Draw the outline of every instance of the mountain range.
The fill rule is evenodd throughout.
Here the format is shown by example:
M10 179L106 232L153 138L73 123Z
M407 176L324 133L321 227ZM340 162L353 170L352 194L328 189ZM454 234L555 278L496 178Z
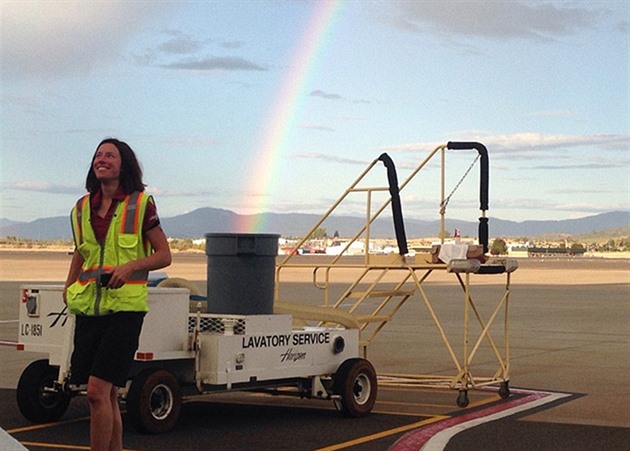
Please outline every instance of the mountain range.
M263 224L256 233L277 233L284 237L301 237L311 230L321 216L314 214L290 213L267 213L251 216L240 215L229 210L212 208L202 208L175 217L161 218L162 226L170 238L201 238L207 233L228 233L237 231L236 224L252 223ZM630 211L615 211L576 219L556 220L532 220L517 222L493 218L489 219L489 237L531 237L555 234L565 234L572 235L630 226ZM19 222L0 219L0 237L14 237L22 239L43 240L70 240L72 235L68 216L37 219L31 222ZM331 216L321 226L331 236L336 233L342 237L353 237L365 222L365 218L357 216ZM408 239L437 236L440 228L439 220L428 221L413 219L405 219L405 230ZM383 217L376 220L371 226L370 233L373 238L391 238L395 236L392 218ZM463 236L477 236L477 222L452 219L446 219L445 228L451 233L457 228Z

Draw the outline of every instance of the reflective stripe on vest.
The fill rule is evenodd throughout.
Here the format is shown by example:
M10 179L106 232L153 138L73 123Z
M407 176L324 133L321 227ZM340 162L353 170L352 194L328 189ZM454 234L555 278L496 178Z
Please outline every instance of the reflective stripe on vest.
M86 284L91 282L95 282L101 274L113 269L113 267L107 266L103 266L103 268L95 267L85 270L81 270L77 279L78 282L82 284ZM148 278L148 271L137 271L132 273L129 278L125 283L134 284L143 283L147 282Z
M76 216L76 227L73 223L73 232L75 239L75 244L77 246L83 242L82 227L82 220L83 210L87 201L89 200L89 194L87 194L78 200L75 206Z
M136 191L125 198L125 207L123 211L123 217L121 227L121 233L137 234L140 226L138 223L139 206L142 199L143 193L138 191Z

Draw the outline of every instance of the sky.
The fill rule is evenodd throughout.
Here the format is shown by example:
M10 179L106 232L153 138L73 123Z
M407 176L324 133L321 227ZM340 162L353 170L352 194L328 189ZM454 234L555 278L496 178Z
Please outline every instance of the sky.
M0 149L0 218L22 221L65 215L84 192L85 176L99 141L110 136L128 142L140 159L148 192L154 195L160 216L171 217L205 207L223 208L242 214L266 212L324 213L377 157L385 152L395 161L400 182L438 146L451 141L477 141L487 146L490 163L489 217L515 221L571 219L630 208L630 3L626 1L262 1L3 1L0 5L1 26ZM445 152L446 196L472 167L447 204L447 217L474 221L479 215L479 171L473 150ZM401 193L404 217L429 220L439 219L440 159L436 154ZM365 180L366 186L387 186L386 170L379 164ZM365 214L366 193L348 201L344 214Z

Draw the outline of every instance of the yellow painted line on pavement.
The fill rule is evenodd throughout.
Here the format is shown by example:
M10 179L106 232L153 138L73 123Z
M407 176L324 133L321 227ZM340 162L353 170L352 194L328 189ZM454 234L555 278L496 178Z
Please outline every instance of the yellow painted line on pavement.
M391 405L397 405L415 407L428 407L437 408L452 409L453 406L449 404L442 404L422 403L418 403L399 401L393 401L377 400L376 403L378 405L386 404ZM431 416L434 414L429 414L426 416Z
M333 451L359 445L403 432L421 427L444 419L451 418L448 416L443 416L435 416L419 422L391 429L352 440L318 449L315 451Z
M430 413L412 412L390 411L379 409L375 409L370 413L374 414L389 415L395 416L416 417L433 417L437 415Z
M45 448L59 449L82 450L88 450L91 448L88 446L80 445L76 445L56 444L50 443L36 442L22 441L21 444L25 446L31 446Z
M70 420L46 423L36 424L18 428L11 429L5 431L11 434L25 432L52 427L68 424L70 424L82 421L88 421L90 416L85 416L87 417L82 417Z
M23 441L21 444L25 446L33 446L37 447L57 449L76 450L90 450L90 446L80 445L55 444L49 443L37 442L33 442ZM123 451L138 451L140 450L135 450L124 448Z

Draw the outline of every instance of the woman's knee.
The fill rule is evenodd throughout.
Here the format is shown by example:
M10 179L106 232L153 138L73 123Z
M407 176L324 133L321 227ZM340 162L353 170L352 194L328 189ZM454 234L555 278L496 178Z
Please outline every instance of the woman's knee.
M112 392L114 389L113 385L109 382L93 376L91 376L88 381L87 394L88 402L93 405L98 404L103 404L111 402Z

